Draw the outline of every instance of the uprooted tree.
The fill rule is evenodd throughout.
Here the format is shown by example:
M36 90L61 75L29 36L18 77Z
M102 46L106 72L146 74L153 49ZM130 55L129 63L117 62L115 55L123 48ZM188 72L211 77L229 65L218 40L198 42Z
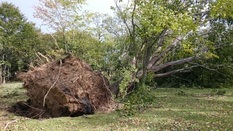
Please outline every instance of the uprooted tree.
M94 72L88 64L81 60L70 55L63 59L48 63L40 66L31 70L26 73L20 73L18 77L24 81L24 86L27 90L27 94L30 98L25 102L19 102L14 105L9 111L15 112L21 115L25 115L29 117L35 118L48 117L71 116L79 116L85 114L92 114L96 112L106 112L111 110L114 105L114 103L112 99L112 95L110 90L110 86L108 81L102 74L98 72Z
M105 35L116 40L111 42L115 45L113 49L105 50L106 54L100 56L104 59L101 67L104 71L108 72L109 78L119 78L121 74L125 79L121 82L116 83L122 83L121 87L125 87L139 81L139 85L144 84L149 74L153 74L153 77L161 77L170 76L176 73L185 72L189 71L196 67L204 67L205 60L216 57L214 50L221 45L208 39L210 26L207 24L212 21L224 20L232 17L228 6L221 8L223 5L231 5L231 1L214 1L210 0L206 1L196 1L192 0L184 1L177 0L167 1L157 0L159 1L149 0L116 0L116 7L112 7L115 11L117 17L115 18L107 17L102 20L100 27L108 30L109 34ZM54 10L56 5L50 3L46 8ZM48 14L38 11L42 18L47 18ZM50 24L53 26L62 26L65 22L60 21L56 23L57 25ZM105 37L100 45L104 45L109 38ZM75 12L75 8L61 8L66 10ZM94 46L88 46L88 48L95 49L96 45L92 44ZM51 18L60 18L56 14ZM88 44L83 44L80 49L82 49ZM77 49L70 48L72 53ZM71 45L75 43L71 41L67 43ZM56 22L56 19L51 19L52 22ZM68 34L64 33L65 37L68 38ZM73 19L77 18L72 15ZM123 69L124 73L120 74ZM43 0L45 4L47 0ZM88 51L85 55L89 55ZM221 11L217 11L219 8Z
M154 77L161 77L170 76L176 73L190 71L193 67L203 66L203 62L207 59L217 57L214 53L215 48L221 46L220 43L214 43L208 40L208 30L209 28L208 23L214 19L222 21L227 18L232 18L232 14L227 16L223 11L219 16L215 10L217 8L221 9L218 3L225 4L230 1L196 1L190 0L186 1L174 0L170 1L156 0L158 1L150 0L129 0L128 2L120 0L116 0L116 7L112 7L118 16L118 25L124 25L125 29L121 35L121 37L125 38L121 44L121 54L120 58L122 63L127 60L125 67L128 69L133 68L131 71L130 79L127 78L129 83L135 83L138 79L140 84L144 84L146 78L150 72L154 74ZM114 31L113 35L119 33ZM226 17L221 17L224 13ZM168 68L170 67L177 67L175 68ZM231 3L227 3L232 5Z
M232 25L226 25L228 19L232 22L232 13L228 6L222 5L232 5L231 0L219 1L196 1L190 0L186 1L174 0L169 1L159 0L129 0L127 4L121 4L122 0L116 1L116 7L112 7L116 12L117 18L112 18L109 16L104 16L96 21L98 26L108 30L108 35L105 30L96 30L97 39L91 37L91 33L85 32L85 35L81 29L85 27L84 19L79 19L75 5L79 5L84 1L77 2L62 0L57 1L41 0L43 4L37 8L39 11L39 16L57 32L50 37L54 42L55 47L50 45L45 42L48 46L43 45L44 54L40 56L51 57L48 52L57 53L54 51L68 52L86 59L103 71L107 72L109 78L117 78L122 77L113 85L117 87L120 83L120 91L126 94L135 87L138 87L144 84L148 76L152 74L152 78L168 76L176 73L189 71L195 67L203 67L206 59L217 57L214 53L215 49L222 46L222 36L215 41L209 40L209 22L213 21L218 22L222 22L226 26L225 31L232 30ZM18 103L11 109L16 112L19 107L24 111L20 113L25 113L31 116L39 117L76 116L86 114L91 114L98 110L111 108L112 103L110 90L117 94L118 89L109 88L109 83L101 74L94 72L83 61L68 56L67 58L43 65L28 72L20 75L28 92L29 100L26 102ZM10 46L1 46L5 44L0 43L1 48L5 53L0 53L3 57L8 53L13 53L14 57L7 58L16 58L21 54L17 52L21 47L13 46L15 50L6 50ZM26 50L22 50L27 57L21 59L26 60L33 57L27 54L33 54L38 51L30 48L25 48ZM10 32L14 34L21 32L20 30ZM78 28L79 22L84 24L82 27ZM0 65L5 65L7 64L0 61ZM14 39L13 43L17 43L18 39ZM230 38L228 44L232 46ZM103 48L109 45L105 43L110 43L108 48ZM17 64L23 61L16 61ZM106 38L101 36L106 34ZM5 56L0 59L5 60ZM96 18L101 17L97 14ZM230 12L228 15L225 11ZM221 9L220 13L217 9ZM0 73L3 68L1 66ZM36 47L36 44L31 47Z

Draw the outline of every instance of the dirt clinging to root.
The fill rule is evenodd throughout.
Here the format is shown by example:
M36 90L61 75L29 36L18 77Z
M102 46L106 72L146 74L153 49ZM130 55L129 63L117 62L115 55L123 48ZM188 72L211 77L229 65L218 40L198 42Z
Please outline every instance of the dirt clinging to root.
M19 114L25 114L29 117L33 117L37 118L44 117L76 116L79 116L85 114L92 114L99 111L102 112L106 112L111 110L115 102L112 99L112 95L110 90L110 86L109 82L101 73L95 72L92 69L88 64L81 60L77 58L71 56L67 56L66 58L43 65L27 72L19 75L19 78L24 81L24 86L27 90L27 95L29 96L29 100L25 102L19 102L14 105L10 110Z

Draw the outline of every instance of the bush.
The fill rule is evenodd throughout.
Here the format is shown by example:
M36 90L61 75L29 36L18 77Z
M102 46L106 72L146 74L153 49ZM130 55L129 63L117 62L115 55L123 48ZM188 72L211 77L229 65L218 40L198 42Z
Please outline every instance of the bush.
M139 112L141 112L148 108L153 104L155 96L154 97L153 89L148 86L142 86L140 87L129 95L129 96L124 99L124 105L123 109L120 110L119 113L120 116L132 116Z

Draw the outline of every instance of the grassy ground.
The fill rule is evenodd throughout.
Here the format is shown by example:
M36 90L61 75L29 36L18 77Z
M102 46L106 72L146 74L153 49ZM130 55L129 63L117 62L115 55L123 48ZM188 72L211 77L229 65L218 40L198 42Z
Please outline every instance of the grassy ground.
M60 131L70 131L83 130L81 131L89 130L93 131L104 130L175 130L212 130L229 131L233 130L233 89L183 89L161 88L154 91L155 95L153 108L149 108L140 113L130 117L122 117L118 115L118 113L114 112L107 114L97 114L86 117L66 117L38 120L17 116L6 111L6 108L18 101L25 100L27 99L26 95L21 83L12 83L0 86L0 130L7 130L22 131L20 130L29 131L43 131L41 130L49 131L53 130Z

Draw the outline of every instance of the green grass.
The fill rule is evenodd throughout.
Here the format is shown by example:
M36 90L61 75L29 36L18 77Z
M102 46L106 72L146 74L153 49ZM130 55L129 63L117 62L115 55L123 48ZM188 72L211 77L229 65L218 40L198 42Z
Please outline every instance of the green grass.
M136 130L140 131L145 130L194 130L210 130L231 131L233 128L233 89L185 89L163 88L159 88L153 91L155 95L152 108L148 108L142 112L130 117L122 117L118 115L118 113L114 112L107 114L102 114L98 113L87 117L64 117L38 120L17 116L6 111L6 108L18 101L25 100L27 99L26 93L21 83L13 83L0 86L0 131L7 127L6 130L21 131L21 130L28 131L49 131L53 130L60 131L71 131L80 130L84 131L103 130Z

